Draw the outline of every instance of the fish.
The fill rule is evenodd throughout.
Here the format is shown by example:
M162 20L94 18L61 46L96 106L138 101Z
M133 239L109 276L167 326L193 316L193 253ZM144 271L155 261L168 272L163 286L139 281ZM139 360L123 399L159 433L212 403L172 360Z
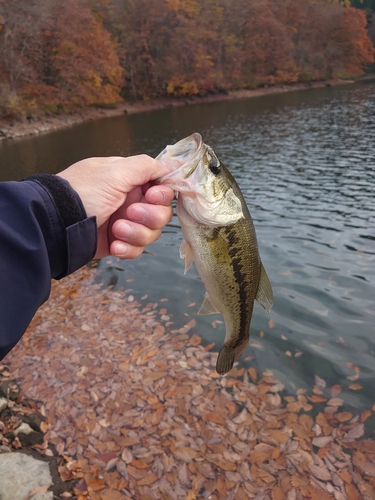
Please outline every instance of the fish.
M250 326L255 299L259 302L268 313L273 305L273 292L271 284L261 260L253 221L239 186L229 171L219 159L212 148L204 143L202 137L198 132L167 147L155 158L176 166L169 173L158 179L159 183L170 187L177 192L177 204L176 211L184 238L180 248L180 257L185 260L185 274L194 262L206 290L198 315L222 314L226 330L225 339L217 358L216 371L222 376L232 369L234 363L244 352L248 346L250 335Z

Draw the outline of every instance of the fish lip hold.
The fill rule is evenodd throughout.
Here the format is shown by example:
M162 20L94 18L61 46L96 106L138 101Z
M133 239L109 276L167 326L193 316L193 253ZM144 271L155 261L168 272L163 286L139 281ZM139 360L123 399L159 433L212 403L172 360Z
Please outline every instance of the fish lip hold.
M159 183L168 185L169 184L168 180L171 180L179 176L182 169L185 168L187 163L193 164L197 156L197 164L202 155L201 154L201 149L207 146L203 143L202 136L196 132L191 135L173 145L168 146L155 158L158 160L162 160L162 158L171 148L178 149L180 143L188 143L194 141L195 145L195 150L193 153L191 147L186 149L186 151L177 156L187 156L186 161L177 160L181 162L180 166L179 166L167 174L158 179Z

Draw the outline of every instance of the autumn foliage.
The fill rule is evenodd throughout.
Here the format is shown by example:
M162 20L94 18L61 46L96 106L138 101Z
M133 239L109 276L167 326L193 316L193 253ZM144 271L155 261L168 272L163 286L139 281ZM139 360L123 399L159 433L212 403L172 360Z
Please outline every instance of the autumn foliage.
M2 11L2 29L0 33L0 96L3 113L7 110L15 114L23 110L30 112L41 109L54 112L61 110L67 111L90 105L103 105L119 102L123 73L116 51L117 47L110 34L103 26L101 21L95 18L87 2L76 0L66 0L62 1L48 0L44 2L21 0L14 2L8 0L0 4Z
M374 47L367 33L367 24L365 12L349 6L350 1L321 0L44 0L0 0L0 115L68 111L91 105L111 105L125 98L141 99L169 95L177 96L196 95L269 85L355 76L361 74L366 66L374 61Z

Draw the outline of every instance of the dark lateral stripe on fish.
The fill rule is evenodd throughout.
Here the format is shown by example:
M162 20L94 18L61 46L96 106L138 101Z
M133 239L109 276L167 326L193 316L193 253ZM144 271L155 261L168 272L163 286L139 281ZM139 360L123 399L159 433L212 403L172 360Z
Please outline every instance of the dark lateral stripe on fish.
M250 284L246 279L246 274L242 260L238 255L239 245L240 241L236 232L235 226L238 224L234 224L233 226L228 226L225 230L228 239L229 247L229 254L231 258L231 263L233 270L235 280L239 287L240 315L240 325L238 334L238 338L231 342L229 340L228 344L235 348L242 342L245 336L247 336L251 318L252 310L249 312L249 295L247 289Z

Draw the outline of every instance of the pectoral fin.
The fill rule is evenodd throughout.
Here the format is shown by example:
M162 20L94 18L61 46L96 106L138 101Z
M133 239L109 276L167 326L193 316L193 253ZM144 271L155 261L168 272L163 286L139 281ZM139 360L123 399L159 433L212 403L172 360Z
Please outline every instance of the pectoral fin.
M193 262L193 253L190 245L184 240L182 241L180 248L180 255L181 259L185 259L185 265L184 274L186 274Z
M206 293L201 306L198 312L198 315L203 315L220 314L212 303L207 293L206 291Z
M256 299L269 314L273 304L273 293L271 284L262 263L261 264L261 271L259 283L257 292Z

